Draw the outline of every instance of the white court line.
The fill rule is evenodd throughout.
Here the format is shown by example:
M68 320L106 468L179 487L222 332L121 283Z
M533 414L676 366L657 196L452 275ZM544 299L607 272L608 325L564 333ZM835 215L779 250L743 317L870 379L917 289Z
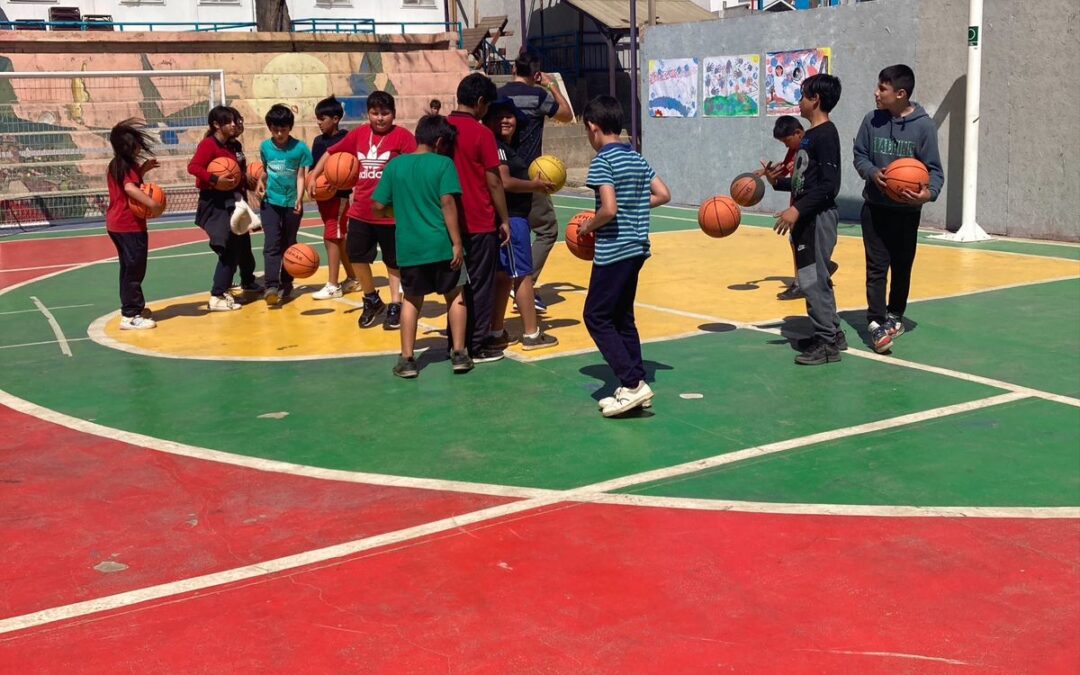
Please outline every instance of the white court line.
M703 511L724 511L789 515L807 515L881 517L995 518L1052 519L1071 519L1080 518L1080 507L979 507L864 505L851 505L762 502L654 496L621 493L600 493L581 498L576 501L593 503Z
M51 307L50 310L55 311L62 309L77 308L88 307L93 306L91 302L86 304L68 305ZM38 312L38 309L33 309L17 310L0 312L0 315L5 315L25 313Z
M967 412L1024 398L1024 394L1010 393L864 424L810 435L673 466L622 477L564 491L551 491L519 501L487 508L395 531L237 568L158 585L0 620L0 634L112 610L330 561L333 566L348 562L348 557L374 548L402 542L564 502L587 501L601 492L696 472L712 467L823 442ZM22 400L0 391L0 404L95 435L135 436L63 415ZM969 515L967 507L950 508L950 516ZM1061 514L1055 509L1038 517L1074 517ZM399 477L401 486L409 486L414 479ZM1010 513L1010 517L1019 517L1012 510L1002 509L1001 513ZM227 454L193 449L200 453ZM155 439L158 444L177 445ZM835 505L838 510L852 507ZM1032 509L1024 509L1023 513L1033 513ZM880 515L890 515L886 508Z
M44 345L59 344L59 340L53 340L49 341L44 341L6 345L0 345L0 349L6 349L23 347ZM88 340L91 338L85 337L78 338L70 338L66 339L66 342L75 342Z
M34 271L48 269L68 268L76 265L79 263L65 263L63 264L58 264L37 266L18 268L0 269L0 273Z
M65 336L54 316L44 304L35 296L30 296L31 301L35 304L37 308L45 317L53 332L56 337L61 352L65 355L69 357L73 356Z

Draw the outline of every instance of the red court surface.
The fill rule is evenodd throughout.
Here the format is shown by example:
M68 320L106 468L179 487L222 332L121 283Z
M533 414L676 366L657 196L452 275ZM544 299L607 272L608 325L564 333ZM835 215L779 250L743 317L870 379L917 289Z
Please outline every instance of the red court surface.
M1074 549L1079 524L1071 521L787 516L598 505L564 505L300 570L0 637L0 651L23 672L383 672L406 673L688 672L855 673L1067 673L1080 657L1072 630L1079 622ZM1075 589L1071 598L1057 595L1064 586Z
M6 432L0 443L0 464L7 511L0 521L0 539L18 543L0 572L0 616L12 616L232 568L396 530L510 501L503 497L358 484L273 473L162 453L70 430L0 407L0 425ZM118 563L126 568L103 572L94 568L102 563ZM33 530L33 539L22 535Z

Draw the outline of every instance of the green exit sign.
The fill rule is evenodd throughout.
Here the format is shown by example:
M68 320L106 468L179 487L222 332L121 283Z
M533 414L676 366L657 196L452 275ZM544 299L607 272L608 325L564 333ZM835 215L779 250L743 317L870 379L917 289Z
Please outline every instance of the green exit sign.
M980 28L977 26L969 26L968 31L968 46L979 46L979 36Z

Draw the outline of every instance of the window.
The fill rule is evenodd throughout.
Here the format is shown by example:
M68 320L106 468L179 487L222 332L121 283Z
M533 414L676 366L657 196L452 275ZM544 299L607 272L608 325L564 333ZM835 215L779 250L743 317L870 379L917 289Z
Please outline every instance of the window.
M435 8L435 0L402 0L402 6L406 8Z
M315 0L315 6L319 8L352 8L352 0Z
M199 0L199 5L241 5L241 0Z
M135 6L144 5L164 5L166 0L120 0L120 4L125 5L131 5Z

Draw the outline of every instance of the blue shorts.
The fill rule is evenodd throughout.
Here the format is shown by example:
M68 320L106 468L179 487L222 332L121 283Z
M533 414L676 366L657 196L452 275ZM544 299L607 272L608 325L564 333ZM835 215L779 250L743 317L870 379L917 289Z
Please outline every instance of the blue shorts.
M531 247L531 235L529 223L526 218L510 217L510 240L508 244L500 247L499 254L498 269L512 278L520 278L532 274L533 270Z

